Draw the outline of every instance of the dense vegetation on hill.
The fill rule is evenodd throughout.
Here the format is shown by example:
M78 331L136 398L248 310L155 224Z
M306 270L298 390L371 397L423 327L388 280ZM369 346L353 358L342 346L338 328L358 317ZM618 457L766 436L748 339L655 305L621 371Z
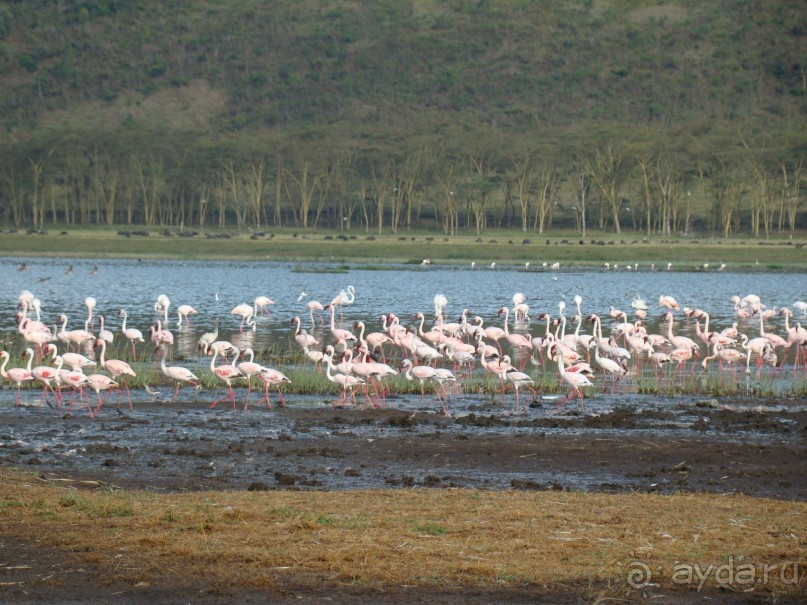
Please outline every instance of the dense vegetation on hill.
M501 226L543 232L557 226L668 233L752 231L758 237L803 227L804 165L807 154L807 14L802 1L586 0L565 2L522 0L302 0L298 1L204 0L164 3L153 0L30 0L0 4L0 217L6 224L93 223L186 224L243 228L269 225L393 231L413 227L479 231Z

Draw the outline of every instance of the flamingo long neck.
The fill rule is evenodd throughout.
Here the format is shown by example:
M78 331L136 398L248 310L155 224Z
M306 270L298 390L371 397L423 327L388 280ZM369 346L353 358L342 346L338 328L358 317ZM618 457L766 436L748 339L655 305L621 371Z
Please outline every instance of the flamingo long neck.
M122 311L123 321L121 331L124 332L126 331L126 325L128 317L128 314L124 311L123 313Z
M163 351L163 355L161 357L161 367L164 373L167 373L168 369L165 361L166 357L165 351Z
M335 325L335 310L333 305L330 305L329 309L330 311L330 324L331 330L335 330L336 326Z
M762 313L760 311L759 315L760 321L760 337L765 338L764 323L764 318Z
M210 367L211 372L215 372L215 361L218 356L220 350L216 349L214 351L213 357L211 358Z
M668 340L673 341L674 337L672 330L673 318L671 313L668 313L668 321L667 328L668 336Z
M508 326L509 320L509 310L507 307L503 307L503 311L505 315L504 328L505 336L509 336L509 330Z
M60 333L63 334L66 332L66 327L68 320L67 315L62 315L63 319L62 324L60 329Z
M362 345L366 346L366 341L364 337L365 331L365 324L362 322L358 322L359 332L359 341Z
M4 356L4 360L3 361L2 366L0 366L0 374L3 378L8 379L8 375L6 369L6 367L8 363L10 358L8 354Z
M100 362L100 366L104 369L106 365L105 356L106 347L106 343L104 340L100 339L99 338L99 343L101 347L101 351L99 360Z
M32 349L28 348L27 350L26 348L26 356L28 361L27 364L26 368L28 373L30 374L32 370L32 364L34 355L34 351Z
M566 321L565 315L561 315L561 339L565 339Z

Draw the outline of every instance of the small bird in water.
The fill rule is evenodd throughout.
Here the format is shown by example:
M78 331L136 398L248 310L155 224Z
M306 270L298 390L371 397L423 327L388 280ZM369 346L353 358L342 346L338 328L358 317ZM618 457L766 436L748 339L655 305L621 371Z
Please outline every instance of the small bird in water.
M18 271L24 271L28 270L27 264L25 262L18 264Z
M38 280L41 283L45 282L51 279L50 275L45 277L39 277Z
M73 267L71 263L66 269L65 272L65 274L72 274L73 272Z
M305 299L308 295L305 291L302 291L298 296L297 301L298 303Z
M90 275L95 275L98 273L98 269L97 265L93 265L93 266L90 272L92 274Z

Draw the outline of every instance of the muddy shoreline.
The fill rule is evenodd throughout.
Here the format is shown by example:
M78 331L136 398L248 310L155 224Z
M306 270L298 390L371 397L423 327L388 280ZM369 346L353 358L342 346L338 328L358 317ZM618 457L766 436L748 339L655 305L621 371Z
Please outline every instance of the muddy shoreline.
M0 414L0 465L28 468L50 476L82 478L129 488L143 488L161 491L303 489L327 490L424 487L498 489L566 489L620 493L697 491L807 500L807 457L805 451L807 412L803 401L747 401L688 398L670 400L634 395L581 411L570 407L559 413L554 403L536 398L526 415L511 416L506 408L486 398L467 398L455 404L450 419L428 409L413 416L417 397L395 397L384 410L331 409L330 402L312 408L310 397L289 397L287 408L250 408L247 412L207 408L205 403L136 401L134 410L103 409L100 418L91 419L79 408L64 416L46 408L3 408Z
M484 396L452 400L453 417L447 418L430 408L413 415L418 397L392 397L386 410L332 409L330 400L316 404L310 397L288 396L286 408L251 407L247 412L208 408L209 403L150 401L146 393L135 393L135 408L118 413L110 406L93 420L80 408L63 415L48 408L0 406L0 465L22 468L76 489L131 488L176 492L200 490L309 490L451 488L673 493L695 491L797 500L807 500L807 404L800 400L749 400L623 395L590 400L584 413L572 407L559 411L553 399L536 397L524 415L509 415L509 408ZM190 585L187 579L172 574L137 586L88 565L80 552L32 542L24 536L0 532L0 553L14 565L0 571L6 589L0 603L134 603L149 602L238 603L321 601L340 603L586 603L608 587L584 586L553 587L523 586L483 590L447 586L439 592L416 586L398 586L379 591L326 583L322 578L286 576L264 591ZM767 603L764 592L742 595L710 591L696 597L687 591L666 592L662 602ZM647 595L632 593L626 603L662 597L652 591ZM779 603L800 602L802 593L781 596Z

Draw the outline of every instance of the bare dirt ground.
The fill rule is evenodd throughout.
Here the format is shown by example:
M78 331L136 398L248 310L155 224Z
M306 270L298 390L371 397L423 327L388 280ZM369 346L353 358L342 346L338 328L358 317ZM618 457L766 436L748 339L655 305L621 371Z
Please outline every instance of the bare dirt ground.
M571 408L557 414L553 402L535 399L527 415L511 416L499 405L482 399L456 404L451 419L425 410L412 417L417 398L395 398L388 409L360 411L309 406L291 396L284 409L251 408L247 413L208 409L201 403L138 402L133 412L116 413L113 407L93 421L81 410L64 417L47 408L1 408L0 465L35 470L46 478L68 478L77 485L143 488L159 491L408 488L414 487L671 493L683 491L733 493L792 500L807 500L807 412L804 401L717 400L697 397L662 400L657 397L623 396L621 400L582 413ZM77 602L267 602L267 592L245 593L234 586L231 591L209 593L166 576L166 584L143 586L135 594L111 577L98 577L79 555L27 542L25 536L0 534L0 603ZM575 603L596 600L596 592L582 592L579 586L548 594L539 586L477 593L447 587L440 595L414 587L369 593L347 586L336 588L305 580L271 587L271 602L362 602ZM654 602L768 602L764 592L746 595L713 593L706 595L679 593L654 597Z

